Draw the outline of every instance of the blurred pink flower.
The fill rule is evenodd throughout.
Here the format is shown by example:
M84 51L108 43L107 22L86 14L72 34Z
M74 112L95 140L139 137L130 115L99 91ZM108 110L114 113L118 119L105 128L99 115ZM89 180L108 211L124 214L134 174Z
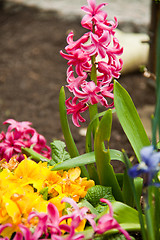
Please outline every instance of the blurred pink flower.
M33 150L41 154L45 157L51 159L51 151L50 147L46 145L46 140L42 135L38 134L34 128L30 127L31 123L26 121L20 122L18 122L12 119L8 119L2 124L10 124L7 130L6 134L3 132L1 132L0 137L0 159L1 159L5 158L8 162L10 160L9 159L15 155L17 155L17 160L20 161L24 158L21 149L21 147L29 147L33 146Z

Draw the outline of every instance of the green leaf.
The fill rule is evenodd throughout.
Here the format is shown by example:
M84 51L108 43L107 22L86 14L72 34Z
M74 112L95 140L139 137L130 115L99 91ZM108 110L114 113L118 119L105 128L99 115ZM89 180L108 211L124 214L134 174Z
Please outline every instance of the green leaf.
M56 163L60 163L65 161L71 159L69 154L65 149L66 145L63 141L57 140L56 140L51 143L51 144L52 160Z
M112 110L108 109L105 114L101 120L97 128L95 136L94 146L96 163L99 180L101 185L105 186L112 187L113 194L116 200L123 201L123 197L121 191L121 190L116 177L112 166L110 163L111 160L109 146L109 142L111 134L112 120ZM107 149L105 149L105 142L107 145Z
M105 197L106 199L111 200L115 200L113 196L111 187L107 187L99 185L96 185L94 186L89 189L88 189L87 193L85 197L85 199L89 202L95 207L99 204L100 204L100 199Z
M141 161L140 154L140 150L145 146L151 145L150 144L150 142L145 131L139 116L132 100L127 91L116 81L114 81L114 103L116 111L118 117L122 127L131 144L139 162Z
M59 98L59 109L61 125L63 133L67 147L69 153L71 157L72 158L78 156L79 154L78 150L76 146L72 135L70 129L67 117L66 107L65 102L65 94L64 87L62 87L60 91Z
M98 215L98 214L97 210L93 207L91 203L85 199L83 199L78 203L78 207L80 208L83 207L87 207L90 211L92 214Z
M90 152L79 156L66 161L55 165L53 169L51 169L56 171L59 170L66 170L71 168L83 166L88 164L95 163L95 156L94 152ZM123 156L121 152L117 150L111 149L110 150L110 154L111 160L118 160L123 162Z
M96 240L126 240L126 237L122 234L116 234L109 236L108 235L106 236L105 237L105 233L104 236L93 238ZM135 238L131 237L131 240L135 240Z
M48 200L48 187L43 188L41 191L40 189L40 194L42 195L44 200Z
M43 163L43 161L46 162L50 163L51 160L43 156L35 151L31 148L24 148L22 147L21 149L23 154L24 154L28 157L30 157L36 162L42 161Z

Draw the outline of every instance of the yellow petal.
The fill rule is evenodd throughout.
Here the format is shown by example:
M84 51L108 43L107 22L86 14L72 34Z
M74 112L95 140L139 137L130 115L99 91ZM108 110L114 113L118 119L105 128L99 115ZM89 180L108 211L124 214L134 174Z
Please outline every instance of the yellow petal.
M18 224L21 222L21 213L16 203L8 198L4 196L3 197L3 201L7 212L10 217L12 218L13 222L13 223Z
M68 171L68 173L70 180L74 181L80 176L81 172L80 168L78 166L77 168L73 168Z

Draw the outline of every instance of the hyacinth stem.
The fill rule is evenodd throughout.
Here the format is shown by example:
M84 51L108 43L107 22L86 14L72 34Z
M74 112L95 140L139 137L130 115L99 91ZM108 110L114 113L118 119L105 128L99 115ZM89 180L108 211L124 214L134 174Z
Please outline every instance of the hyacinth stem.
M96 168L94 164L89 164L87 167L90 177L90 178L94 180L96 184L99 184L99 180ZM96 68L95 59L95 55L91 57L92 68L91 69L91 77L90 75L91 80L95 82L96 86L97 84L97 77ZM97 113L98 115L98 109L97 104L91 105L90 103L89 107L90 121L92 121L95 117ZM95 136L96 129L99 123L99 119L97 118L94 122L92 128L93 138L94 140Z
M95 61L96 59L94 54L91 58L92 67L91 70L91 75L90 77L93 82L94 80L94 82L97 86L97 74ZM94 115L98 114L98 109L97 104L91 105L90 103L89 107L90 121L92 121L92 119L96 116ZM92 130L93 136L94 139L96 129L99 123L98 117L94 122Z

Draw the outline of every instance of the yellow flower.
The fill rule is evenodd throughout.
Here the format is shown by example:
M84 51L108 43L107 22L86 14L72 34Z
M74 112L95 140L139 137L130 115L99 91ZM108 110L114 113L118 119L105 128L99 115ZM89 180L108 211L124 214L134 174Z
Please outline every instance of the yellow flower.
M23 160L18 164L12 159L8 166L3 161L3 167L0 173L0 224L9 223L13 224L12 230L10 228L6 228L4 232L7 233L7 236L10 236L13 231L18 231L18 224L22 223L27 226L31 226L37 224L37 220L30 223L27 222L27 219L30 212L34 211L43 212L47 212L47 206L50 201L56 206L59 211L60 216L62 216L63 209L65 208L65 203L60 203L64 197L70 197L78 202L80 198L84 198L87 192L88 188L94 186L94 182L85 178L80 177L81 172L80 168L74 168L67 171L51 171L52 167L48 167L46 163L37 163L29 159L25 156L24 160ZM85 223L81 223L81 228L79 225L79 229L84 228ZM15 163L16 169L14 166Z

